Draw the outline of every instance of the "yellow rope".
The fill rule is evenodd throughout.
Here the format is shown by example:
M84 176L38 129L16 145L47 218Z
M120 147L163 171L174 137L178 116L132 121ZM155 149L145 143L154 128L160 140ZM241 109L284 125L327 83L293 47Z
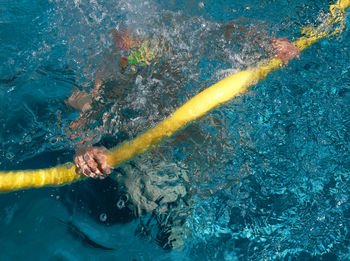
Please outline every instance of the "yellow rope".
M75 168L72 163L66 163L66 164L47 169L35 170L14 171L4 172L0 172L0 191L4 192L27 188L49 186L59 186L67 183L71 183L83 177L75 173Z
M187 124L197 119L216 107L245 92L247 88L255 84L260 80L264 79L269 73L282 67L282 61L278 58L274 58L254 68L245 70L228 77L211 86L194 97L187 102L170 116L151 129L140 135L133 140L125 142L110 151L106 153L108 164L112 166L117 166L141 154L154 147L165 138L170 136L182 128ZM51 169L0 172L0 191L9 191L33 187L54 186L58 186L76 181L84 177L75 173L75 167L70 163L50 168ZM341 33L345 25L345 9L350 6L350 0L340 0L335 4L330 6L330 12L327 18L317 28L307 27L302 29L303 36L294 42L294 45L302 51L320 39L326 37Z

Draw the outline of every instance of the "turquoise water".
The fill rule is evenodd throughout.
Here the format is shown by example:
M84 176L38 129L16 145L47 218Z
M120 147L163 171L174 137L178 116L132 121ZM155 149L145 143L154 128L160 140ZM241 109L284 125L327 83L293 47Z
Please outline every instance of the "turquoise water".
M166 172L175 175L180 167L190 179L187 184L191 197L182 228L184 244L176 250L162 249L167 236L160 227L166 222L164 216L154 217L149 213L135 218L123 191L114 181L85 181L61 188L47 188L0 194L0 260L338 260L348 260L350 251L349 132L350 43L349 24L341 35L321 41L302 53L301 57L290 62L286 69L273 73L242 96L217 109L179 133L180 137L165 142L160 150L147 152L116 172L135 172L141 175L156 170L162 175ZM114 145L127 137L133 137L168 115L189 98L226 75L242 69L268 57L265 51L272 36L298 38L300 26L318 25L325 16L330 1L244 1L42 1L3 1L0 5L1 66L0 71L0 170L50 167L71 160L78 141L70 138L66 129L79 114L64 102L75 88L90 90L99 69L106 78L119 70L114 60L110 62L113 42L110 32L112 28L126 25L141 35L163 35L172 46L172 51L165 54L161 63L150 67L154 71L164 68L170 73L157 78L146 72L141 73L134 83L122 89L114 102L105 98L105 105L100 113L86 115L89 120L81 131L93 135L92 143L109 143L104 136L118 137L110 142ZM233 20L241 26L228 40L223 37L223 26ZM105 136L95 132L97 127L103 127ZM118 120L118 129L111 126L112 120ZM106 122L99 120L105 114ZM127 206L120 205L121 199Z

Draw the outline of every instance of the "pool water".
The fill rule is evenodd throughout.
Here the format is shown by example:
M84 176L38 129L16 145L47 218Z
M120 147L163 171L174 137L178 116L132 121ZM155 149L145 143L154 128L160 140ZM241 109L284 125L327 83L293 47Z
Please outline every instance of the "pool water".
M187 176L168 186L186 186L190 197L173 208L171 225L176 223L175 216L180 216L182 243L172 251L167 244L166 216L157 216L147 213L137 217L122 187L110 178L104 181L86 180L59 188L46 188L12 192L0 195L0 260L346 260L350 259L350 203L349 138L350 36L348 15L348 24L341 35L322 40L303 52L300 58L291 61L285 69L274 72L243 95L214 110L161 144L159 148L141 155L115 171L136 176L151 173L178 177L180 172ZM78 113L64 102L75 89L90 91L99 73L107 80L120 70L113 54L112 29L127 27L140 36L166 39L170 47L157 64L153 64L138 74L128 76L133 84L122 86L114 97L102 97L99 113L85 113L87 123L78 131L93 138L89 143L112 146L127 138L131 138L153 126L197 93L226 76L255 64L269 57L270 38L287 36L291 41L300 36L300 27L320 24L326 15L330 1L249 0L245 1L86 1L59 1L24 0L0 2L0 60L0 166L1 170L44 168L71 161L79 141L69 135L70 123L78 118ZM233 24L235 29L227 38L224 32L227 24ZM140 183L135 181L135 191Z

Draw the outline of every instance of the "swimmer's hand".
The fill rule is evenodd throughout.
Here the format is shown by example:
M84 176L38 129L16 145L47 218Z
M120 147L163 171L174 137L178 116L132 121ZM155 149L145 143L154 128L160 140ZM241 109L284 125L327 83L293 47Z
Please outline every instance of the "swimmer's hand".
M89 147L82 148L77 150L74 160L76 167L76 171L78 174L82 174L88 177L103 179L108 176L111 172L111 167L107 163L107 158L104 154L105 148L103 147L93 147L89 146Z
M286 64L288 64L289 60L290 60L296 57L299 58L300 54L300 50L295 46L285 37L281 38L274 38L272 41L272 45L275 50L275 56L279 58Z

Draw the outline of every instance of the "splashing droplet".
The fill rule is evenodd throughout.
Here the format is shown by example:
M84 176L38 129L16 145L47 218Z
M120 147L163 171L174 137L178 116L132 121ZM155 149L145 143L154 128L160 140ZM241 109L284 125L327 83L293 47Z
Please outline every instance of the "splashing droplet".
M123 199L119 199L117 203L117 207L120 209L124 208L125 206L125 201Z
M101 213L99 217L99 218L101 222L105 222L107 219L107 214L105 213Z
M26 136L24 140L26 143L30 143L32 140L31 136Z
M55 137L53 137L49 139L49 141L51 145L55 145L57 143L58 139Z

